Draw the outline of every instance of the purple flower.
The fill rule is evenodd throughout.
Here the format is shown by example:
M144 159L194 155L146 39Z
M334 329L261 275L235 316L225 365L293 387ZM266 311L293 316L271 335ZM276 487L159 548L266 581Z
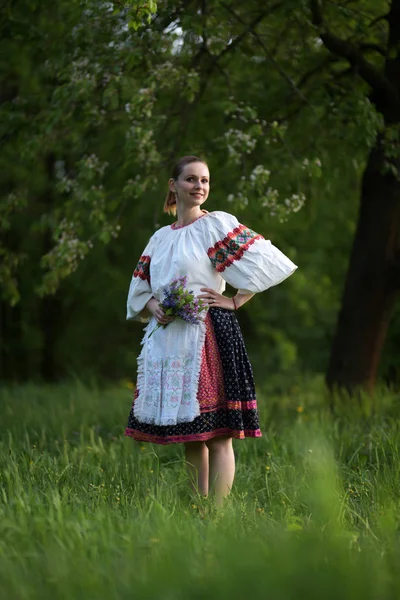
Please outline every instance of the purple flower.
M190 324L199 324L201 320L200 314L208 308L203 301L194 296L194 291L186 289L187 281L187 277L183 276L178 278L173 279L168 287L163 290L164 296L160 305L168 316L178 317ZM150 333L149 337L162 325L158 324L156 328Z

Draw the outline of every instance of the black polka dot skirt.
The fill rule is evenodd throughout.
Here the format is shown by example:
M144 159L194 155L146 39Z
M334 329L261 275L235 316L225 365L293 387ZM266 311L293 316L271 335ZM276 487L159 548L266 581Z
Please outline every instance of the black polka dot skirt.
M200 407L200 415L191 422L179 423L172 426L163 426L141 423L133 415L133 405L138 394L136 390L126 429L124 434L142 442L151 442L159 444L165 444L207 440L217 436L228 436L239 439L247 437L261 437L254 382L252 368L248 357L239 325L234 311L218 308L209 308L206 320L206 337L202 355L202 363L197 396Z

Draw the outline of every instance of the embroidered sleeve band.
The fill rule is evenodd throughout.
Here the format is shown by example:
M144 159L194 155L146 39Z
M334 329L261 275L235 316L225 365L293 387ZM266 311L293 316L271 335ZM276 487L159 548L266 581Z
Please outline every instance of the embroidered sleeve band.
M212 247L208 251L208 255L213 265L218 272L222 272L236 260L240 260L246 250L258 239L264 239L262 235L258 234L252 230L241 224L228 234L224 239L219 241Z
M137 265L133 273L134 278L135 277L139 277L143 280L148 280L146 281L150 282L150 263L151 257L146 255L142 255L139 260Z

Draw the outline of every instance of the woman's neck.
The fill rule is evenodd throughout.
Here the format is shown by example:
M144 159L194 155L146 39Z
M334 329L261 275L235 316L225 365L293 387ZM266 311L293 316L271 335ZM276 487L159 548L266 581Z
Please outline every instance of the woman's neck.
M206 211L197 206L190 208L184 207L180 208L178 204L177 209L177 220L176 222L177 226L184 226L189 224L194 221L205 213Z

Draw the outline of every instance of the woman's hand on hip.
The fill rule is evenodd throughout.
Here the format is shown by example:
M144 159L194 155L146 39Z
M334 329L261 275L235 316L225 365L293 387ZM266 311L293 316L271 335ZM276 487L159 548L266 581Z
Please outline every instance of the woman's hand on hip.
M158 323L162 325L165 325L173 321L176 317L167 316L164 311L159 302L155 298L151 298L146 305L146 307L150 313L154 316Z
M222 308L230 310L235 310L234 303L232 299L218 293L214 290L210 288L201 288L200 292L201 291L206 293L199 295L198 294L198 298L203 300L208 304L210 308L215 307Z

